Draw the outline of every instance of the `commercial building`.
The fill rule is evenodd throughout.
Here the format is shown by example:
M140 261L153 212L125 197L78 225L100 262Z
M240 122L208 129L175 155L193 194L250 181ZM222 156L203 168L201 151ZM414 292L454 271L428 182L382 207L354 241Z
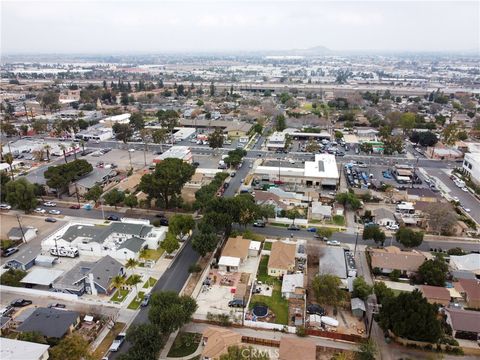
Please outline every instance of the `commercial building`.
M257 166L254 170L255 175L262 178L267 178L271 181L276 181L282 183L286 183L302 185L308 187L322 187L335 188L339 181L339 173L336 161L335 156L330 154L315 154L315 161L305 161L302 167L295 167L271 166L274 164L263 165Z
M270 136L269 137L267 143L267 149L271 151L282 150L284 150L286 142L286 134L283 132L275 132Z
M0 358L3 360L47 360L49 356L48 350L50 346L46 344L42 344L0 337Z
M106 127L102 124L99 124L92 126L85 130L82 130L74 136L78 139L81 139L87 141L91 140L98 141L102 141L110 139L113 137L113 131L111 127Z
M462 169L464 173L465 174L469 176L469 177L475 184L480 185L480 153L466 153L464 156L464 160L462 165Z
M159 155L154 158L153 161L155 164L160 162L168 158L176 158L188 163L191 164L193 160L193 156L190 147L186 146L173 146L170 148L162 154Z
M105 124L109 126L111 126L116 123L129 123L129 118L130 120L131 114L129 113L123 113L125 114L116 115L107 117L101 120L100 119L100 123Z

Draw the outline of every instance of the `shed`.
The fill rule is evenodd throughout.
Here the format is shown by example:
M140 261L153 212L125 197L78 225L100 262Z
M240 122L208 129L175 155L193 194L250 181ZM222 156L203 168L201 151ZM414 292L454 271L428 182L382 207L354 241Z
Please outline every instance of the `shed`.
M218 265L220 270L229 272L232 271L238 271L240 265L241 259L237 257L225 256L221 256Z
M360 319L361 317L362 319L364 315L366 310L365 303L362 299L358 298L352 298L351 301L351 308L353 315Z
M249 250L248 254L250 255L248 256L254 257L258 256L259 252L260 252L261 242L255 241L250 241Z
M35 265L44 267L48 267L51 268L57 260L58 259L52 256L50 256L40 255L35 258Z

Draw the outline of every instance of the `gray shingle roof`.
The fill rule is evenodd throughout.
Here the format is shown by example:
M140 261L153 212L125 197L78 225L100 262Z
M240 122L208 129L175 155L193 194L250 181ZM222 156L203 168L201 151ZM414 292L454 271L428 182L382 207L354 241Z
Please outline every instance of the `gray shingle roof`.
M88 242L93 241L93 242L102 243L113 233L119 233L144 238L152 230L152 226L142 225L144 224L127 223L115 222L108 226L97 226L77 225L73 225L69 227L62 237L63 240L71 242L80 237L88 238Z
M125 248L130 250L134 252L139 252L142 248L145 242L145 240L135 236L131 238L122 243L119 249L121 249Z
M97 168L95 170L91 172L86 176L82 178L77 181L77 185L84 187L88 189L89 189L98 184L99 184L103 183L106 179L106 177L111 175L115 172L113 169Z
M60 310L52 308L38 308L16 329L21 332L30 332L35 331L40 332L44 337L61 338L68 332L71 325L76 324L79 316L78 312L64 310Z

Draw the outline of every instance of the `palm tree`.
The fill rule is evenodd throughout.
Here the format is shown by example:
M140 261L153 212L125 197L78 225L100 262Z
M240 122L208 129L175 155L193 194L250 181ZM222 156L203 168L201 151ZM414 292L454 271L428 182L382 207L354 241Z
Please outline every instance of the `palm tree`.
M114 277L113 278L111 282L113 286L117 289L120 289L125 283L125 278L123 276L119 275L118 275Z
M66 153L66 146L64 144L60 144L59 146L63 153L65 162L66 164L68 163Z
M147 164L146 157L146 153L148 150L148 145L147 141L150 134L150 130L146 129L141 129L140 132L140 136L142 140L144 143L144 161L145 167Z
M36 160L40 162L44 160L44 157L45 153L43 148L41 148L33 152L33 155Z
M11 152L10 152L6 154L5 153L4 158L5 162L9 165L11 173L12 180L14 180L13 165L14 158Z
M73 142L69 145L72 147L74 156L74 159L77 160L76 148L77 144L74 142Z
M125 265L127 269L132 269L132 273L133 275L133 271L138 265L138 261L136 259L132 258L131 258L127 260L126 265Z
M49 144L45 144L44 147L45 152L46 150L47 161L50 162L50 154L51 146Z
M82 148L82 151L85 152L85 144L86 144L85 140L81 139L83 140L80 140L80 144Z
M135 286L136 292L136 296L138 302L138 290L137 285L142 282L142 279L140 275L136 274L133 275L132 274L128 280L130 286Z

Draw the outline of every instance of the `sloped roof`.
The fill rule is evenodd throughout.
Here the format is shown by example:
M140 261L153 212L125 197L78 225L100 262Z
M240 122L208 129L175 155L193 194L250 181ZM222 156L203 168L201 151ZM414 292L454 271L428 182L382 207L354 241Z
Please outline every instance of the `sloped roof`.
M79 317L79 313L74 311L64 310L60 310L53 308L38 308L16 329L21 332L28 332L37 331L46 337L61 338L66 334L71 325L76 324Z
M372 268L379 267L377 268L391 269L395 269L403 271L417 271L419 266L426 260L426 256L422 253L416 250L404 251L397 247L393 246L389 246L382 249L371 249L370 251Z
M242 340L242 335L226 329L220 328L207 327L203 333L203 337L207 339L207 341L202 354L203 357L207 357L211 359L218 358L223 354L227 352L229 346L240 345Z
M480 274L480 254L473 253L465 255L460 256L450 255L450 267L457 270L463 270L470 271L477 274Z
M437 300L435 299L449 301L451 296L450 297L450 292L446 288L438 286L421 285L420 289L424 296L428 299Z
M281 241L277 241L272 244L271 252L268 263L269 268L281 269L288 270L291 266L295 264L296 246L295 244L287 243Z
M456 331L464 331L480 333L480 312L474 311L456 309L452 308L449 308L445 310L448 314L449 313L452 324L452 328Z
M474 279L460 279L459 282L462 288L466 294L469 301L476 300L480 300L480 280Z
M236 237L232 237L228 239L222 252L222 257L234 257L243 259L247 257L249 252L250 240L244 239L241 235Z
M125 248L134 252L139 252L145 244L145 240L135 236L133 236L133 237L125 241L120 245L119 249L121 249Z
M301 338L283 336L280 341L279 354L278 360L290 360L294 359L311 360L316 360L316 345L313 341L306 339L299 339Z

